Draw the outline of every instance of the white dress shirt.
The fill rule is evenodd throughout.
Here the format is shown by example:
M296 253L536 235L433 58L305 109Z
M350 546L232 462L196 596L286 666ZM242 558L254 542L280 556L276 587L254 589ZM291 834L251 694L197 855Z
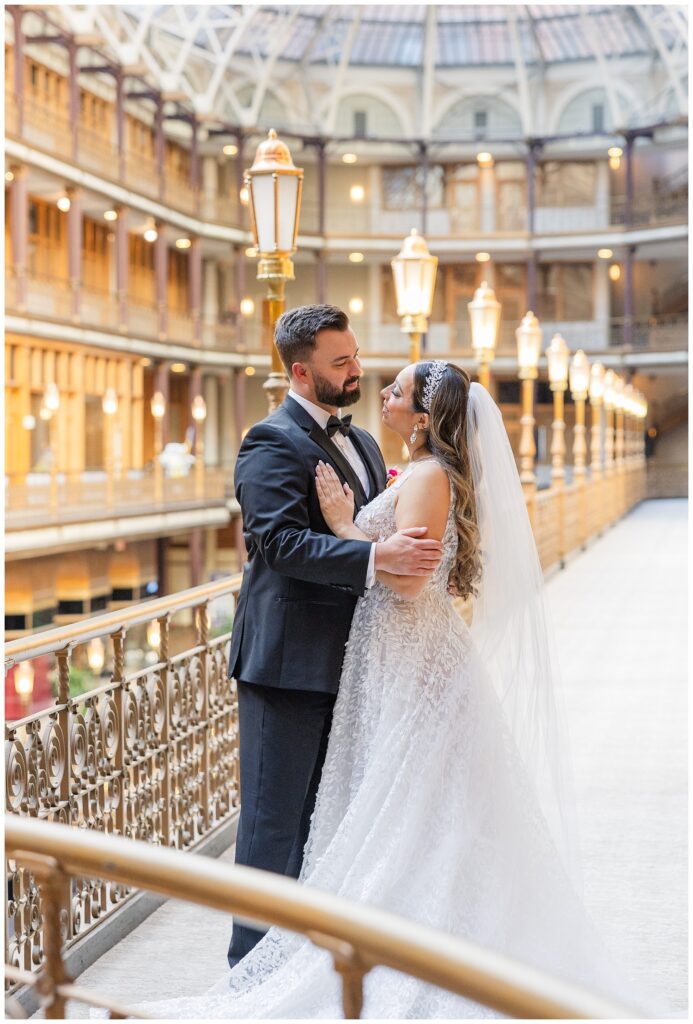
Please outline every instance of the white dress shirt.
M331 439L341 451L356 473L363 488L364 494L368 495L370 484L367 470L359 453L350 438L337 430ZM331 414L319 406L306 399L290 389L288 395L305 409L322 429L326 431L327 423ZM370 588L376 582L375 563L375 554L376 544L372 542L366 582L366 588Z

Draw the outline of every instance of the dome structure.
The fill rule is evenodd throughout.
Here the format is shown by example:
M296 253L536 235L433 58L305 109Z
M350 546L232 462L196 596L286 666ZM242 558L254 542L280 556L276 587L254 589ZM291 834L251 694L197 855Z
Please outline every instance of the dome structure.
M145 78L165 96L189 107L201 120L249 129L263 126L325 137L406 138L433 140L515 139L626 130L687 117L687 9L685 5L306 5L171 5L64 6L53 9L71 31L99 45L111 58Z

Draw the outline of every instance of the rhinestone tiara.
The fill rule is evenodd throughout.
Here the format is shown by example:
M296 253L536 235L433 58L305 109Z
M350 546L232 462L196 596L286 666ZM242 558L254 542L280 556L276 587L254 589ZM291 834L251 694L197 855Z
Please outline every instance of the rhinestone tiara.
M423 390L422 403L426 412L430 412L430 407L441 382L448 363L442 360L431 360Z

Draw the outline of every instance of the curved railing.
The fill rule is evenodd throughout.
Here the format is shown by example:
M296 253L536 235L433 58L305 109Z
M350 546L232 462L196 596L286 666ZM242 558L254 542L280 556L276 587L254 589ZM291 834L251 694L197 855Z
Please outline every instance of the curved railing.
M178 851L13 815L5 815L5 837L8 854L30 870L45 892L45 958L38 980L18 970L9 970L11 979L36 983L48 1018L62 1018L67 998L107 1007L113 1015L124 1016L128 1009L71 984L61 957L60 893L70 876L103 877L121 885L132 886L237 915L263 925L276 925L305 935L332 954L335 968L341 975L345 1018L359 1018L363 1003L363 980L375 966L386 966L448 990L516 1018L573 1019L633 1017L631 1010L473 943L412 922L382 910L358 904L266 872L195 857Z

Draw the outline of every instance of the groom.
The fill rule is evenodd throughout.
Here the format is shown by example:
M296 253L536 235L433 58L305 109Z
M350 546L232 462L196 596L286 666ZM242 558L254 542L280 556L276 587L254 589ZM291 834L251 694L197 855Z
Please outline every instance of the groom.
M290 379L289 395L277 411L251 428L242 443L235 470L235 492L241 507L247 555L230 646L229 675L238 681L241 807L236 846L236 863L298 878L325 755L345 649L356 600L375 582L377 570L406 575L429 575L441 560L442 544L421 538L425 529L398 532L384 542L341 540L332 535L321 513L315 486L317 461L327 461L354 493L356 512L386 487L386 467L374 438L337 412L359 400L361 371L357 344L345 312L331 305L310 305L285 313L276 324L275 342ZM227 958L232 968L259 941L264 932L235 922Z

